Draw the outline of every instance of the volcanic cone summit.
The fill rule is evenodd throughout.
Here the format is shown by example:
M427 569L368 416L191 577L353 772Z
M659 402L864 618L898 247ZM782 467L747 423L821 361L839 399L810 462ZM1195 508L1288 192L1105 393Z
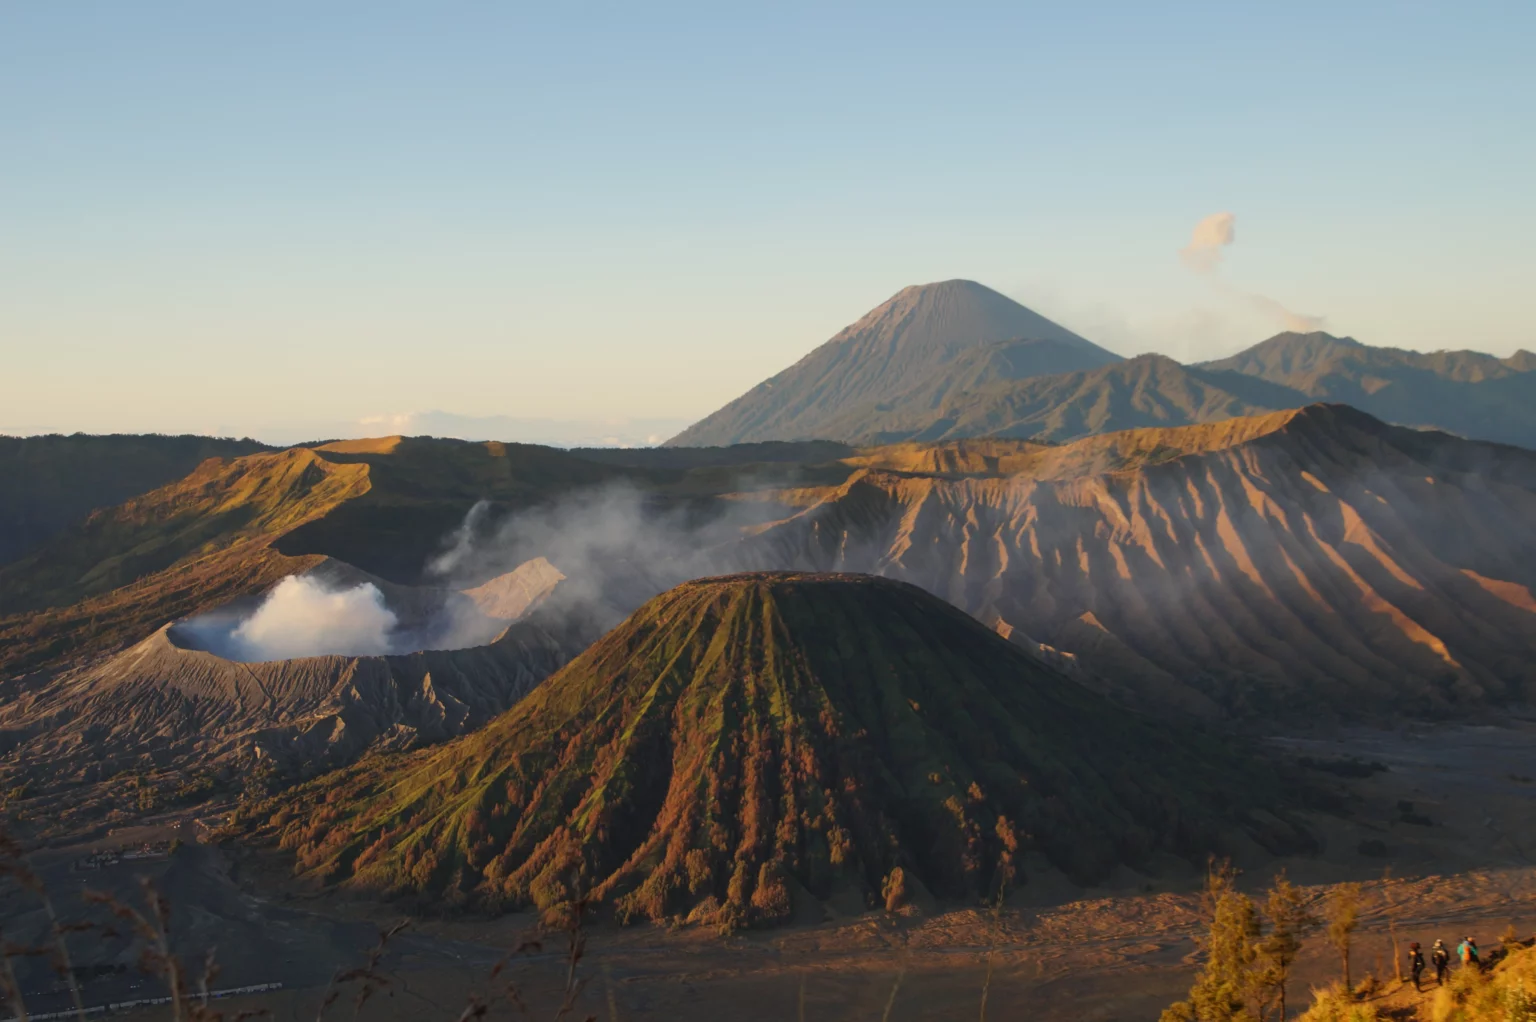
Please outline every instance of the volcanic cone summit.
M1229 823L1245 823L1244 806L1277 798L1265 775L1218 744L1144 720L1070 681L953 607L912 585L858 574L755 573L687 582L655 598L487 728L427 755L369 763L303 788L267 822L298 855L298 869L353 886L487 905L556 904L574 879L623 919L680 917L714 923L770 922L787 917L797 904L854 894L867 905L922 889L945 899L985 896L1003 882L1027 883L1020 866L1034 852L1084 883L1161 849L1196 855Z
M960 375L972 386L981 379L1089 369L1119 361L1119 357L993 290L967 279L906 287L788 368L770 378L668 441L672 446L707 446L771 440L828 438L827 428L842 412L899 396L961 358L970 367Z

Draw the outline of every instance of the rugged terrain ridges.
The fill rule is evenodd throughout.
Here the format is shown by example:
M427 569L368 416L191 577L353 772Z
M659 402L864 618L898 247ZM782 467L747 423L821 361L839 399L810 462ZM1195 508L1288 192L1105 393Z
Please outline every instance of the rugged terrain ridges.
M608 627L659 590L687 578L739 569L855 570L910 580L1048 655L1071 655L1085 671L1149 708L1260 716L1277 712L1352 716L1458 713L1530 697L1536 649L1536 453L1388 425L1342 406L1315 406L1215 423L1098 434L1062 446L996 438L809 451L831 462L765 464L762 449L692 449L675 465L670 451L610 452L604 465L552 449L420 440L392 442L389 453L298 451L238 458L105 513L80 532L81 546L51 547L25 577L0 570L17 592L73 592L131 577L130 581L68 606L0 620L0 670L67 664L142 640L167 622L264 589L288 573L320 568L345 550L390 595L390 565L416 550L415 573L475 501L485 496L505 515L618 479L664 510L686 504L690 522L751 505L750 528L683 535L687 561L631 565L584 557L513 586L509 579L467 598L506 606L586 591L607 598L600 627Z
M98 819L114 810L131 810L142 791L151 790L153 803L163 806L196 778L218 779L226 791L239 788L242 776L265 763L288 777L346 764L370 748L405 749L442 741L470 731L509 707L571 657L570 644L558 629L520 621L487 646L383 656L319 656L255 663L236 662L187 646L170 625L115 656L53 676L0 682L0 748L10 777L27 780L34 813L44 808L56 821ZM107 782L122 777L138 777L137 788Z
M323 778L255 817L298 854L298 867L334 882L458 903L549 905L581 885L625 919L685 915L695 921L733 924L784 919L804 900L854 895L861 907L900 886L953 899L987 896L1006 874L1025 884L1024 859L1037 854L1084 883L1164 849L1193 855L1210 847L1219 829L1237 823L1274 845L1305 840L1276 817L1247 817L1248 805L1279 805L1280 795L1267 773L1215 741L1146 720L1071 682L959 611L911 585L866 576L768 572L697 580L658 596L484 730L409 760L366 761L344 775Z
M970 453L970 466L997 470L968 475L912 473L919 446L870 452L869 466L839 486L800 493L804 511L756 533L747 562L873 572L913 582L989 622L1003 622L1037 641L1077 655L1147 705L1259 715L1280 711L1351 716L1389 710L1420 714L1530 698L1536 669L1536 453L1390 426L1343 406L1313 406L1299 411L1193 427L1112 434L1057 448L972 440L938 449Z
M16 559L97 508L112 506L184 477L207 458L240 456L271 449L255 441L193 436L75 434L22 437L0 436L0 565Z

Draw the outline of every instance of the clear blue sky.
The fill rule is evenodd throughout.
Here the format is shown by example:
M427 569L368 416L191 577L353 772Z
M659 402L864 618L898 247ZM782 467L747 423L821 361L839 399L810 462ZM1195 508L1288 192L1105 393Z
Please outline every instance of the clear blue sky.
M1278 329L1240 295L1258 292L1371 344L1509 351L1536 346L1536 60L1536 4L1292 3L1281 4L701 5L11 2L0 10L0 429L248 431L438 409L464 415L575 419L698 417L783 367L906 284L959 276L981 280L1123 354L1154 348L1186 360L1228 353ZM1238 217L1218 282L1189 271L1176 256L1197 220L1222 210Z

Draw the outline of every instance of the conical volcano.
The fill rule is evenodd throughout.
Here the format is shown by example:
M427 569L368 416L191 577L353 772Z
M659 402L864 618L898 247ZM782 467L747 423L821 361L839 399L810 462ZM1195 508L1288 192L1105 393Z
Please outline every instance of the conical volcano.
M959 376L973 386L984 379L1086 370L1119 361L1119 357L993 290L967 279L908 286L790 366L667 441L669 446L714 446L773 440L840 439L827 429L841 413L898 397L960 359L969 365ZM979 350L1001 345L992 360L975 357Z
M783 919L796 899L856 891L871 903L905 884L947 899L986 897L1006 877L1019 884L1024 853L1039 852L1078 881L1088 882L1161 849L1193 855L1207 851L1219 830L1244 820L1245 806L1275 804L1275 787L1264 772L1216 742L1138 717L1060 675L950 605L908 584L862 575L758 573L692 581L658 596L484 730L423 757L369 764L302 790L270 819L304 870L350 886L488 905L550 904L564 897L573 878L622 919L677 917L736 923Z

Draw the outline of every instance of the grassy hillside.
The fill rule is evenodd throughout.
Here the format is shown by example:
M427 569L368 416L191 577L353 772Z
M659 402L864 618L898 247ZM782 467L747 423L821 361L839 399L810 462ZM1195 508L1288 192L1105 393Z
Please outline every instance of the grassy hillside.
M799 902L850 893L868 904L925 890L944 898L985 898L1007 874L1022 884L1024 855L1038 852L1080 882L1101 878L1119 862L1141 862L1158 849L1195 855L1213 846L1222 827L1248 824L1260 839L1283 843L1303 840L1281 823L1261 827L1246 818L1245 807L1283 801L1273 778L1212 739L1149 723L1065 679L959 611L914 587L870 577L768 573L698 580L660 595L484 730L426 756L375 761L309 785L256 815L255 823L297 853L298 869L349 886L489 905L551 904L579 882L624 919L687 916L697 922L736 924L784 920Z
M207 458L240 456L270 449L254 441L191 436L74 434L0 438L0 564L13 561L93 510L115 505L181 478Z
M336 464L303 447L231 460L214 459L204 462L187 478L118 506L98 511L36 552L0 570L0 613L57 607L111 591L184 560L205 557L255 538L273 535L292 528L368 490L367 472L358 466Z

